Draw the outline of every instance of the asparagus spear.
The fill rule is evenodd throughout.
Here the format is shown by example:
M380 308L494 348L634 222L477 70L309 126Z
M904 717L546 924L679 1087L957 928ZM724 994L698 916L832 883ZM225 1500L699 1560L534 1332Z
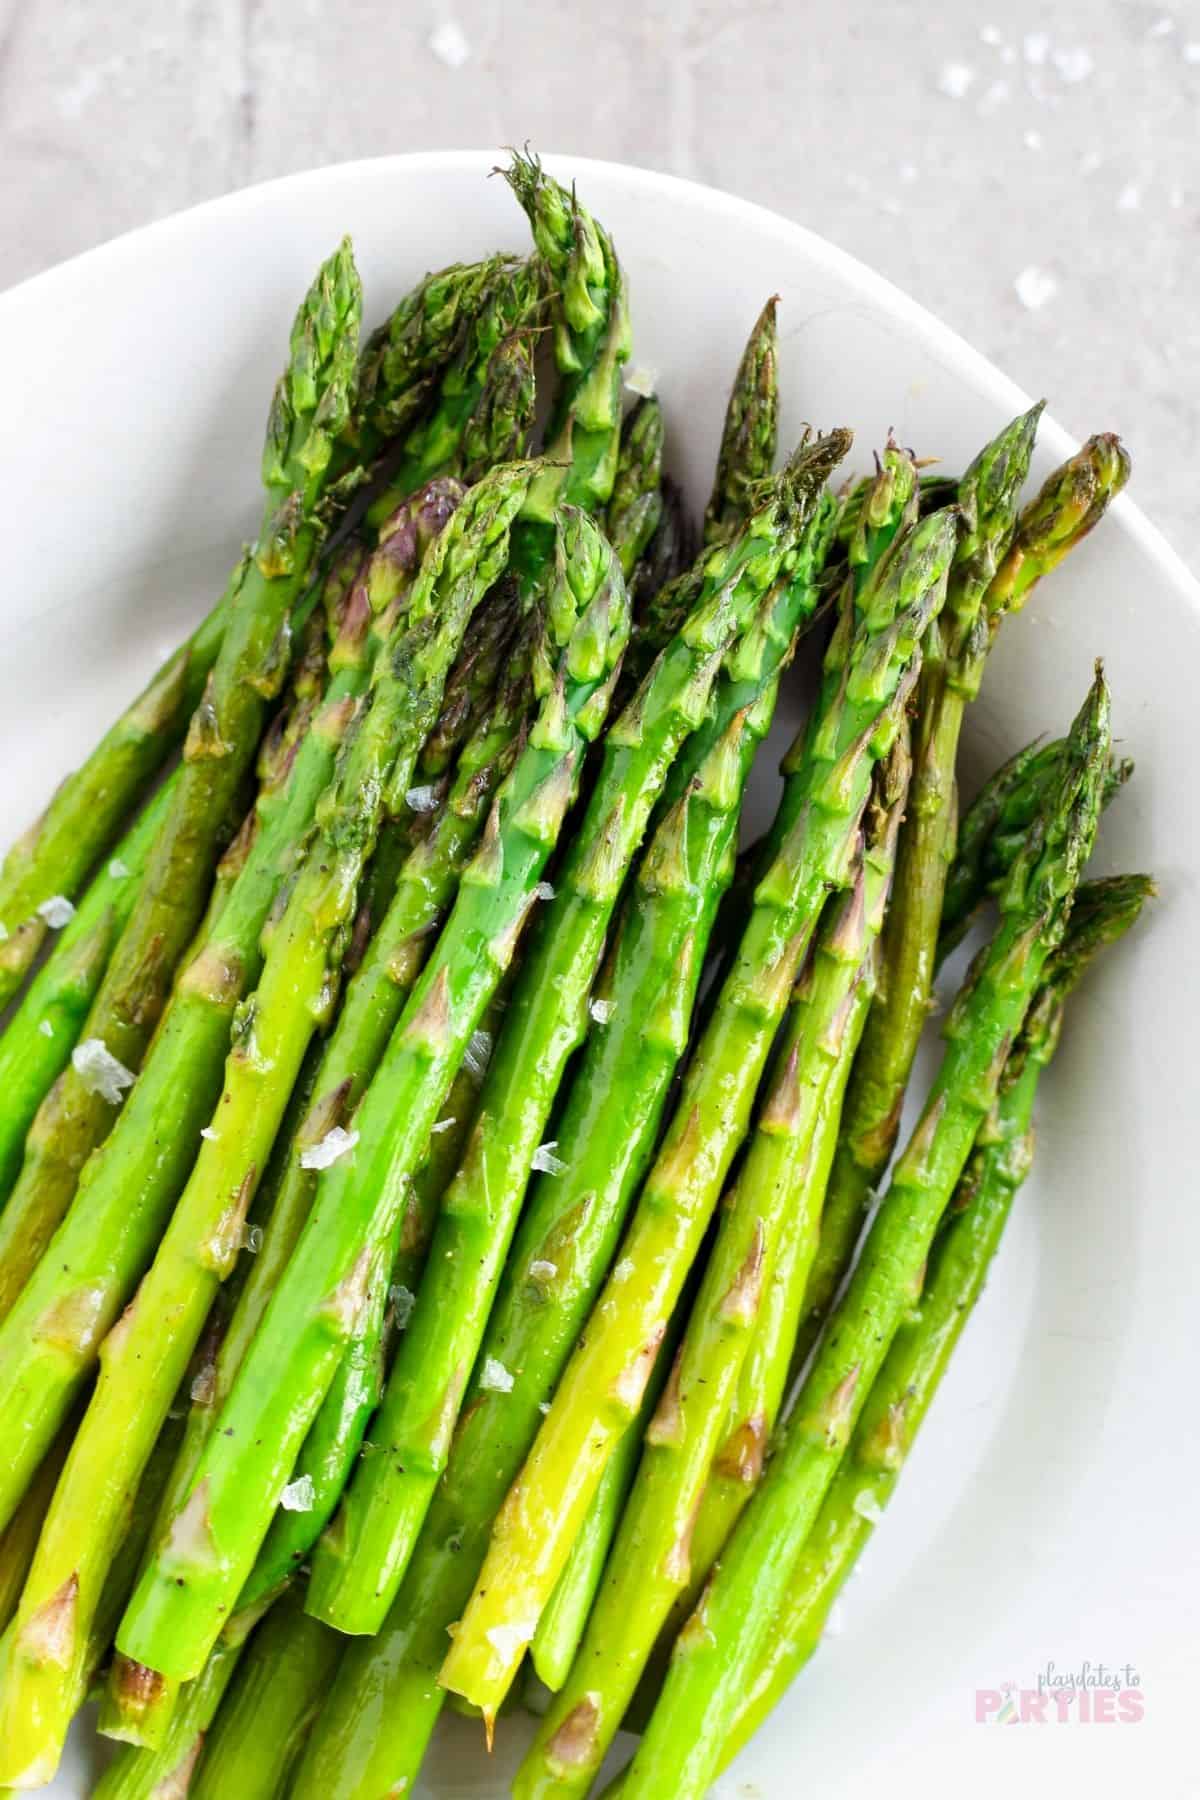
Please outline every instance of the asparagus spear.
M613 488L605 516L605 529L628 582L660 526L663 516L661 473L664 436L664 423L660 403L652 396L640 398L622 422Z
M786 562L794 561L797 537L817 503L826 463L817 460L798 478L786 480L728 547L711 555L692 619L607 736L603 766L518 982L484 1092L479 1120L461 1170L446 1198L415 1318L394 1365L373 1432L386 1452L362 1462L314 1559L308 1609L340 1629L365 1633L379 1628L397 1589L446 1459L465 1380L475 1358L520 1206L564 1067L586 1031L588 996L625 874L679 746L700 722L731 634L747 623ZM431 1409L430 1392L449 1396Z
M464 875L459 897L354 1121L359 1144L323 1175L312 1215L205 1449L193 1488L136 1592L117 1639L123 1652L175 1678L187 1678L201 1666L260 1546L297 1454L355 1323L370 1272L364 1246L371 1235L383 1242L443 1099L513 951L575 787L585 746L600 730L628 625L624 587L611 553L584 514L564 508L560 528L557 577L546 617L546 637L535 658L535 685L543 701L528 743L500 791L480 851ZM521 490L510 472L506 498L520 505Z
M387 320L367 338L360 360L356 406L346 434L349 441L371 453L384 443L401 439L436 401L438 387L448 366L458 358L480 314L488 308L495 290L521 278L522 262L517 258L501 253L471 264L455 264L426 277L399 303Z
M1127 876L1080 885L1061 947L1055 952L1014 1047L1006 1060L996 1100L948 1207L946 1225L935 1242L916 1309L900 1326L868 1395L853 1438L787 1582L782 1606L746 1691L739 1696L722 1761L730 1760L768 1715L817 1646L833 1603L891 1496L918 1431L985 1280L1016 1193L1028 1174L1033 1152L1032 1111L1038 1081L1056 1049L1066 999L1099 950L1128 931L1154 887L1145 877Z
M19 1174L26 1134L42 1100L68 1063L116 942L129 917L154 839L170 806L177 774L158 791L118 845L107 866L94 877L48 960L38 972L0 1039L0 1091L5 1097L0 1121L0 1207L8 1197ZM0 1267L6 1259L0 1238Z
M154 1749L127 1745L120 1749L93 1790L92 1800L171 1800L188 1795L205 1743L205 1738L236 1669L242 1646L222 1645L218 1647L197 1679L187 1685L168 1725L161 1745Z
M70 1684L62 1679L62 1664L82 1654L87 1622L115 1543L116 1496L136 1482L218 1289L235 1262L247 1212L293 1082L318 1021L332 1006L339 957L352 920L356 887L387 799L407 791L418 749L440 706L443 683L468 618L507 555L509 525L528 484L532 465L506 465L472 489L427 552L411 592L390 598L392 626L383 625L370 690L317 815L317 830L271 932L258 989L238 1013L220 1104L158 1253L119 1329L110 1332L102 1347L100 1379L61 1481L22 1601L7 1687L0 1704L9 1768L27 1772L54 1766L69 1719ZM69 1589L71 1619L57 1661L42 1653L44 1610Z
M631 339L623 276L608 235L571 193L545 174L537 158L515 152L504 177L528 217L536 247L556 296L552 309L555 359L560 379L549 424L545 469L526 498L525 517L536 529L518 535L518 550L524 548L527 568L530 550L540 539L542 559L555 507L561 499L599 515L611 497L618 462L621 415L621 368L629 355Z
M251 861L258 872L245 876L246 891L267 880L282 855L284 871L290 865L295 809L303 798L301 784L291 779L298 745L310 733L320 698L328 649L321 615L312 615L304 626L303 647L293 669L287 701L276 715L259 748L256 771L258 786L255 802L217 868L200 925L179 964L186 970L213 936L215 923ZM86 1137L79 1139L78 1093L68 1078L52 1087L28 1131L19 1176L0 1222L0 1316L6 1316L40 1259L71 1202L80 1174L77 1157L88 1148ZM72 1070L85 1071L79 1060L95 1052L95 1044L87 1040L71 1052ZM118 1140L129 1132L123 1110L113 1128ZM178 772L168 785L167 814L179 780ZM135 883L129 907L137 903L141 891ZM110 1091L105 1097L110 1106L121 1094ZM101 1154L115 1154L107 1139ZM41 976L27 998L32 998L41 984ZM88 1029L96 1027L96 1008Z
M630 587L635 614L639 616L652 604L654 597L671 584L693 563L695 555L695 535L691 526L681 488L665 473L660 484L662 512L659 524L634 572ZM646 658L646 667L654 655L652 650ZM639 678L646 672L643 666L637 673ZM659 641L664 642L672 634L668 632ZM627 669L625 679L631 678Z
M367 514L370 525L379 526L433 471L459 467L468 478L478 476L498 460L508 460L505 452L525 440L534 388L529 339L542 307L542 272L536 263L496 259L460 329L458 351L441 373L435 406L405 439L402 456L386 488L373 502Z
M205 1743L201 1761L189 1791L196 1800L272 1800L288 1791L289 1778L340 1658L344 1641L304 1614L302 1590L298 1589L275 1606L251 1637Z
M463 867L482 828L491 797L515 759L531 693L528 642L501 688L494 710L465 754L442 820L411 860L363 969L369 977L392 978L375 1004L371 1042L357 1044L351 1078L349 1054L321 1076L322 1095L347 1093L343 1112L348 1118L379 1061L431 943L429 930L452 899ZM371 1264L379 1270L358 1338L329 1391L294 1467L293 1478L313 1482L311 1502L303 1511L277 1513L239 1604L253 1604L294 1571L331 1517L360 1446L367 1417L380 1400L379 1343L389 1288L414 1291L430 1246L429 1202L437 1203L458 1162L438 1182L437 1169L445 1167L446 1147L441 1140L453 1133L464 1098L461 1094L448 1133L438 1135L434 1175L414 1187L409 1206ZM356 1014L346 1012L329 1052L351 1050ZM380 1428L370 1457L375 1458L383 1434ZM465 1131L455 1138L462 1149Z
M152 1025L171 974L171 948L181 952L198 918L213 839L261 733L267 699L277 688L287 665L286 623L320 539L316 515L331 473L335 442L347 421L352 403L361 295L347 240L321 268L292 325L290 365L277 386L267 430L262 466L266 505L257 545L220 614L224 626L214 634L210 621L166 666L108 734L83 768L65 782L38 824L10 852L0 876L0 917L7 931L0 949L0 1006L13 995L40 944L43 924L35 909L51 895L75 893L144 784L190 717L184 777L154 859L149 882L117 956L126 980L139 968L142 977L127 1003Z
M265 1216L253 1265L192 1394L186 1434L159 1508L160 1530L184 1498L206 1437L308 1215L318 1174L304 1165L317 1144L351 1115L381 1054L432 940L430 935L483 821L489 797L512 757L526 701L528 657L520 648L488 713L499 662L510 649L514 620L511 594L500 591L489 604L449 679L442 716L421 753L422 777L444 767L455 739L477 725L463 752L456 782L438 813L413 815L417 823L428 822L401 871L399 890L353 979L324 1055L293 1096L277 1148L257 1208ZM372 1345L363 1335L353 1345L316 1421L295 1474L315 1482L311 1511L277 1514L278 1537L272 1548L281 1566L260 1584L264 1592L293 1570L330 1513L378 1392L372 1364L379 1355L378 1328ZM174 1704L164 1678L117 1654L113 1660L101 1730L129 1741L149 1743L145 1694L154 1691L154 1729ZM431 1154L415 1180L402 1224L406 1253L412 1264L428 1242L430 1212L452 1170L443 1167L455 1130L451 1111L449 1128L431 1140ZM469 1102L451 1092L460 1110ZM412 1269L394 1279L413 1281ZM389 1274L382 1269L383 1299Z
M709 544L737 526L752 508L753 486L769 474L774 464L778 426L778 341L777 318L778 295L767 300L750 334L730 393L712 491L704 517L704 539Z
M1036 741L1015 754L988 779L960 823L953 862L948 873L937 947L939 965L966 935L977 907L1002 882L1059 773L1064 747L1063 739L1044 743ZM1130 759L1112 760L1106 784L1105 806L1134 772Z
M895 1143L905 1087L929 1005L944 891L954 841L956 756L963 714L982 679L988 648L1006 614L1021 608L1032 588L1093 528L1129 475L1129 460L1115 436L1097 436L1049 478L1013 524L1040 410L1037 406L1005 429L974 461L959 487L967 523L952 576L953 604L939 651L925 661L909 820L901 839L894 895L884 933L882 972L847 1095L841 1142L835 1157L822 1220L822 1246L814 1266L797 1356L806 1355L834 1296L859 1234L873 1185L883 1172Z
M29 1275L30 1264L69 1199L73 1170L50 1127L60 1118L54 1091L35 1122L22 1175L0 1225L5 1254L0 1276L6 1297L24 1286L0 1332L0 1415L12 1452L0 1477L0 1511L10 1510L96 1355L99 1343L143 1270L190 1168L217 1095L235 1006L260 966L259 935L281 881L294 867L296 851L330 771L357 692L367 681L368 586L351 589L352 559L332 576L328 594L332 679L321 713L284 739L250 826L235 847L237 872L215 923L185 971L145 1069L107 1142L89 1164L68 1216L53 1239L54 1252ZM428 533L440 524L456 491L428 492L419 510L400 522L393 541L395 579Z
M0 1009L14 996L45 940L46 926L37 909L57 895L72 899L159 767L182 738L215 664L245 567L239 562L221 599L187 642L164 663L140 694L110 728L84 764L65 778L42 815L9 851L0 870Z
M513 1785L519 1800L546 1794L587 1794L620 1725L672 1603L689 1582L692 1530L751 1337L759 1326L764 1293L775 1280L778 1241L803 1179L821 1099L844 1059L845 1036L856 1015L855 999L881 925L910 769L904 731L876 772L876 801L867 814L861 863L853 888L832 903L817 940L814 958L784 1027L772 1082L723 1217L676 1363L649 1429L638 1474L579 1654L567 1681L543 1720Z
M494 1716L551 1592L608 1456L637 1408L680 1288L699 1247L733 1156L746 1130L755 1088L827 890L844 882L875 759L886 750L903 716L919 636L940 605L956 526L952 513L925 520L910 532L900 552L885 563L865 597L859 626L847 614L826 655L826 675L835 697L815 721L807 750L807 805L775 863L760 882L751 919L687 1074L671 1124L649 1175L623 1253L598 1303L595 1323L566 1371L534 1446L496 1521L489 1553L439 1679Z
M332 437L349 409L360 300L357 278L346 243L321 270L296 319L290 368L280 384L268 434L264 465L272 495L284 494L233 599L222 646L188 733L181 777L152 853L147 875L89 1014L83 1034L127 1070L136 1069L167 997L173 971L199 920L218 842L260 737L269 703L288 670L289 616L319 539L316 517L332 454ZM56 1182L65 1195L55 1201L58 1217L86 1156L111 1128L116 1112L104 1080L90 1079L85 1069L64 1071L33 1126L41 1169L29 1178Z
M1111 741L1108 693L1100 672L1071 730L1071 753L1047 814L1039 821L1002 894L1000 929L978 960L946 1024L946 1052L915 1131L896 1169L845 1295L816 1352L772 1464L726 1548L696 1611L680 1633L660 1698L625 1779L624 1795L698 1797L707 1791L739 1703L764 1647L791 1573L877 1373L919 1283L938 1224L996 1096L1002 1069L1051 956L1061 942L1079 874L1092 846Z
M492 1518L528 1446L614 1252L625 1212L653 1150L673 1073L684 1050L715 906L730 873L741 798L756 748L770 725L779 675L796 625L810 607L799 572L773 592L726 660L712 717L689 741L668 777L653 838L639 864L636 882L591 1007L592 1027L556 1128L562 1173L536 1176L489 1322L444 1475L407 1574L380 1637L350 1648L298 1780L306 1796L370 1796L415 1778L446 1693L435 1681L450 1624L459 1616L483 1557ZM814 520L802 548L812 583L827 539L827 517ZM481 1373L492 1364L523 1372L509 1393L482 1384ZM607 1126L613 1092L623 1097L623 1130L615 1139Z

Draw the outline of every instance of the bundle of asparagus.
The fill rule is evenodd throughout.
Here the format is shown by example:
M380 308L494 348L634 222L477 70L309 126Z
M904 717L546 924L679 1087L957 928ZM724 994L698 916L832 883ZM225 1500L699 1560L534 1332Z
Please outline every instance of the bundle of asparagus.
M831 492L850 432L807 433L778 474L778 303L767 301L736 371L698 558L680 496L664 475L665 417L657 399L620 402L631 338L623 272L606 230L528 155L507 171L533 233L529 259L497 255L427 276L359 350L360 295L348 243L324 265L300 309L267 429L264 526L211 615L116 724L0 868L0 1002L21 995L0 1041L0 1433L0 1784L26 1790L53 1777L72 1718L99 1683L101 1731L123 1742L97 1794L365 1800L411 1791L445 1700L494 1728L526 1662L553 1693L513 1790L525 1797L588 1793L623 1720L646 1727L621 1792L700 1796L814 1651L832 1602L893 1488L1029 1169L1033 1096L1084 968L1133 923L1152 887L1141 875L1080 881L1102 810L1131 772L1112 759L1108 693L1100 671L1069 735L1011 758L956 827L957 739L998 625L1097 522L1129 471L1117 439L1094 437L1020 510L1041 407L1007 425L956 482L889 440L869 480ZM812 623L832 614L816 693L763 844L737 862L741 803L789 667ZM866 1202L888 1163L936 970L992 901L1000 917L948 1016L943 1064L874 1218ZM535 335L549 322L555 388L540 456L534 450Z

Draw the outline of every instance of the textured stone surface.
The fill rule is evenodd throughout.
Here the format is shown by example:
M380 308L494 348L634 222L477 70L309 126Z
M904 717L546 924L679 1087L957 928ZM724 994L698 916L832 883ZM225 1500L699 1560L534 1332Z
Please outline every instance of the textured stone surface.
M1126 434L1137 460L1136 496L1184 555L1200 563L1200 520L1194 476L1200 444L1200 321L1193 279L1200 239L1200 3L1075 0L928 7L909 1L610 0L602 7L548 0L432 0L400 7L388 0L196 0L170 7L147 0L0 0L0 284L17 280L97 241L231 188L329 161L420 148L531 142L688 174L776 207L862 257L929 306L1081 432L1111 424Z

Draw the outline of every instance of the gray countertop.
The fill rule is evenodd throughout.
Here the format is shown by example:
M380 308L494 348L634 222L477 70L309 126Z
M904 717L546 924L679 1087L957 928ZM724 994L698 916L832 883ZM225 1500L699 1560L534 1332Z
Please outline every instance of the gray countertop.
M897 282L1035 393L1074 431L1119 428L1135 453L1135 495L1183 555L1200 564L1196 471L1200 456L1200 320L1195 281L1200 219L1200 0L993 0L966 0L938 9L909 0L763 0L610 0L604 7L556 0L409 0L195 0L183 7L152 0L0 0L0 286L113 235L232 188L314 165L397 150L520 142L630 161L698 178L775 207L835 241Z

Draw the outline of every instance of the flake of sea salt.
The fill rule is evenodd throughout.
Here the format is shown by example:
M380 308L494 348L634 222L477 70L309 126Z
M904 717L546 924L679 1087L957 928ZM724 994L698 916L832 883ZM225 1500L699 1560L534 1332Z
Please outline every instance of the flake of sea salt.
M445 19L436 26L429 39L429 49L436 58L451 69L458 69L468 61L471 55L471 45L462 27L453 19Z
M531 1163L532 1170L558 1175L564 1172L567 1164L554 1154L557 1147L557 1140L550 1140L536 1148Z
M431 812L437 808L437 792L431 784L410 788L405 795L405 804L411 811L422 814Z
M1032 66L1038 67L1045 63L1050 51L1050 36L1044 32L1036 31L1026 33L1022 40L1022 51L1025 61Z
M75 907L67 897L62 895L53 895L36 908L38 914L49 927L56 930L65 927L75 915Z
M135 1075L109 1052L100 1038L88 1038L77 1045L72 1053L72 1064L86 1090L113 1105L119 1104L125 1091L134 1084Z
M655 396L657 385L657 372L646 365L633 365L625 371L623 383L626 390L642 398L649 398Z
M108 864L108 875L114 880L122 880L128 878L130 870L127 864L119 857L113 857Z
M200 1137L205 1140L210 1141L218 1141L219 1135L216 1130L210 1126L206 1126L200 1130Z
M613 1273L615 1278L621 1281L627 1281L633 1273L635 1266L631 1258L624 1258L616 1264Z
M485 1073L492 1049L492 1041L491 1034L481 1028L473 1032L464 1055L464 1063L470 1073L480 1078Z
M616 1001L609 999L593 998L589 1004L589 1014L596 1023L607 1024L615 1014L616 1008Z
M964 98L975 81L975 71L967 64L957 61L948 61L942 67L938 75L937 85L940 92L951 99L958 100Z
M415 1294L402 1284L396 1284L389 1289L389 1300L392 1307L395 1326L398 1331L405 1330L409 1322L416 1299Z
M530 1273L536 1280L551 1280L558 1274L557 1265L552 1261L545 1259L536 1259L530 1263Z
M279 1504L285 1510L292 1512L307 1512L312 1510L315 1503L315 1488L312 1476L307 1473L285 1485L282 1491Z
M507 1393L512 1391L514 1384L514 1375L497 1358L489 1356L485 1360L480 1379L480 1386L483 1390Z
M555 896L555 891L552 885L547 881L539 881L533 889L534 898L546 902L551 901Z
M1014 289L1021 304L1029 310L1038 310L1054 298L1058 290L1058 280L1049 272L1035 265L1029 265L1018 274L1014 282Z
M300 1153L300 1166L307 1170L325 1170L353 1148L359 1142L359 1133L336 1125L317 1143Z
M1094 71L1094 60L1090 52L1082 46L1076 46L1065 49L1053 50L1052 59L1056 71L1063 83L1078 84L1088 79Z
M1116 202L1117 210L1123 212L1135 212L1141 209L1142 196L1140 187L1132 181L1124 184L1118 194Z
M868 1489L862 1489L854 1496L853 1508L856 1513L865 1520L874 1525L878 1524L882 1518L882 1509L873 1493Z
M1028 129L1023 134L1023 142L1026 148L1032 151L1041 151L1044 143L1041 133L1034 129Z
M453 1127L457 1123L456 1119L449 1117L435 1122L431 1129L431 1135L438 1135L444 1133Z
M518 1623L493 1627L485 1632L486 1638L502 1659L506 1662L523 1650L532 1640L536 1627L536 1621L529 1623Z
M52 1023L47 1019L43 1019L39 1025L39 1032L44 1036L51 1039L54 1037L54 1029Z

